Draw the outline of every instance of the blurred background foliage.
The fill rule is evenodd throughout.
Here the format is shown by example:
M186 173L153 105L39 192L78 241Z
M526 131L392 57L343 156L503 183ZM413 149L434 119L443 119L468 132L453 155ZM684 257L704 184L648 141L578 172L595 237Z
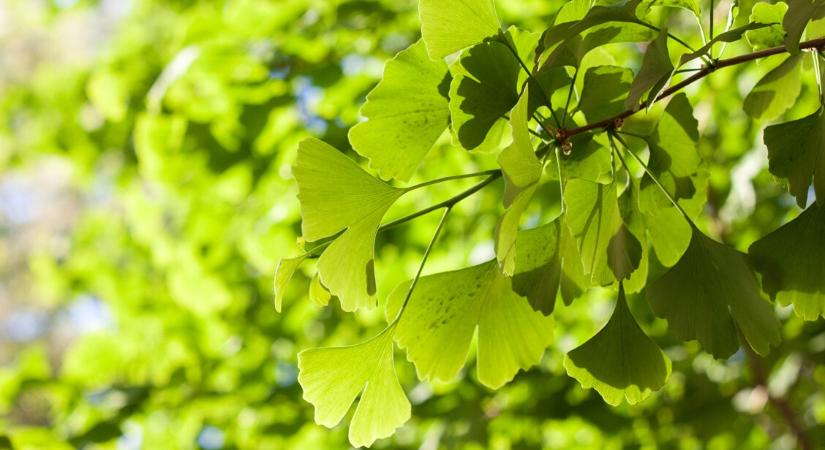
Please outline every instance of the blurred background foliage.
M312 346L353 344L383 328L381 309L353 315L314 305L305 294L314 268L307 264L290 285L283 314L274 312L271 279L277 258L299 254L299 209L290 170L299 140L314 135L344 150L364 96L380 77L384 61L419 38L415 0L5 0L0 3L0 395L0 449L347 449L346 422L331 431L317 425L296 381L296 352ZM478 385L470 368L455 383L418 383L411 365L398 355L399 376L413 404L413 418L392 437L375 443L377 448L555 449L572 448L795 448L794 426L804 430L813 443L825 441L825 323L804 322L786 308L779 309L785 342L765 360L740 352L723 362L669 336L663 321L654 318L642 298L629 298L634 314L675 363L668 386L638 406L612 408L563 373L562 356L597 331L611 314L610 292L597 290L568 307L557 306L555 342L540 365L495 393ZM742 98L761 76L781 61L779 57L720 71L686 91L696 109L709 184L702 228L742 250L798 212L785 190L768 174L760 124L748 119L741 109ZM458 205L425 272L432 273L480 262L492 255L492 231L499 213L500 186ZM380 299L413 274L438 218L429 216L381 235L376 249ZM494 167L495 155L469 154L452 146L445 134L412 181ZM551 24L562 0L523 0L497 3L503 22L539 32ZM642 48L634 44L613 44L593 53L593 63L638 67ZM459 189L459 182L407 197L391 210L389 219L436 202ZM674 11L655 12L654 18L693 44L701 43L694 18ZM812 69L808 69L799 101L784 118L800 118L814 109L818 98ZM536 203L537 217L559 210L559 193L551 182ZM727 47L726 56L752 50L741 42ZM730 2L719 1L717 23L724 23ZM748 17L753 1L740 1L739 19Z

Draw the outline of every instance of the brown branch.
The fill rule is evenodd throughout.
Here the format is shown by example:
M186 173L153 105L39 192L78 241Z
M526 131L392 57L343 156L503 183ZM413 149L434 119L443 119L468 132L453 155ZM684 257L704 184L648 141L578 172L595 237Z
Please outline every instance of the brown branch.
M601 128L608 128L647 107L652 103L668 97L685 87L699 80L721 68L728 67L763 58L787 52L785 46L778 46L730 58L717 60L713 66L705 66L689 77L667 88L651 102L647 101L642 102L638 108L624 111L612 117L579 127L567 130L562 129L557 133L565 139L572 136ZM800 43L800 49L822 49L825 45L825 37Z

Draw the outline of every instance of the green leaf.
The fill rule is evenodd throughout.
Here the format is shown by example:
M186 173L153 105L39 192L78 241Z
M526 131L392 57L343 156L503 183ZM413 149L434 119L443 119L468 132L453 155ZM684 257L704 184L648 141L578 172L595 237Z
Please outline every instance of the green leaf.
M504 43L497 41L487 41L471 48L463 53L459 61L450 68L453 77L450 84L449 103L452 127L455 139L464 148L468 150L479 148L485 149L491 146L496 150L501 147L495 147L507 128L504 117L516 104L519 99L521 80L526 77L518 61ZM528 59L538 39L538 35L511 28L506 38L510 39L524 61ZM557 77L544 80L542 87L552 89L551 84ZM540 89L534 89L534 96Z
M498 222L496 228L496 255L504 273L509 276L513 273L515 261L515 243L520 219L523 212L529 204L542 173L542 166L534 152L528 128L528 107L529 93L526 88L510 115L510 122L512 130L513 140L512 144L503 150L498 157L498 162L504 175L505 183L504 205L507 209Z
M563 23L557 20L556 24L545 32L542 42L544 48L539 59L540 72L552 67L557 67L563 65L577 66L589 51L610 43L627 42L641 42L651 40L654 36L650 28L646 26L636 17L635 11L641 0L631 0L623 5L613 6L607 6L599 5L591 7L585 16L579 20L570 21ZM566 18L576 17L575 13Z
M331 293L340 299L342 309L348 311L374 306L375 285L373 257L376 231L386 210L406 191L392 187L370 175L336 149L313 137L300 143L293 173L297 181L302 212L302 227L305 240L314 241L344 231L333 241L320 257L318 267L321 281Z
M805 320L815 320L820 316L825 317L825 265L822 260L825 253L825 207L814 204L793 220L751 245L749 253L756 269L762 274L762 287L769 295L783 305L792 304L796 313Z
M680 93L672 98L668 104L653 133L646 139L650 148L649 168L657 175L667 172L674 177L685 177L695 174L701 162L697 149L699 135L698 130L698 123L692 113L693 109L684 93Z
M301 352L298 357L299 376L298 380L304 392L303 398L315 407L315 422L329 428L336 426L343 418L359 393L360 399L349 427L349 440L354 447L369 446L377 439L388 437L400 426L410 418L411 407L397 378L393 358L393 335L395 328L391 326L366 342L352 346L309 349Z
M291 258L282 258L278 263L275 270L274 285L274 302L276 311L281 312L283 300L287 285L292 277L295 271L306 258L306 254Z
M782 23L786 33L784 43L789 52L794 53L799 52L799 44L806 26L810 21L825 18L825 0L793 0L788 2L788 8Z
M778 66L766 74L754 87L744 100L743 107L744 111L752 117L757 118L772 119L778 117L794 104L799 94L801 89L799 64L802 58L801 52L790 56Z
M582 19L563 23L558 23L544 34L543 43L546 48L551 48L567 40L578 36L590 29L602 25L613 22L636 24L642 22L635 16L635 11L641 0L631 0L623 5L613 6L605 6L599 5L591 7L587 13Z
M767 127L764 132L764 142L768 149L769 171L776 176L788 179L790 193L796 197L798 205L803 209L807 204L809 188L813 182L817 204L825 203L825 124L822 107L810 115L796 120Z
M644 93L650 91L649 99L654 99L665 86L673 73L674 68L670 60L667 44L668 37L666 31L663 30L656 39L648 47L643 58L642 64L639 71L630 88L630 90L624 105L626 109L633 109L637 108Z
M594 135L590 133L583 133L572 137L569 141L572 146L572 151L570 155L561 155L561 172L565 179L580 179L603 184L613 183L613 170L609 147L602 142L603 135ZM556 178L559 172L557 158L548 158L547 172L551 177Z
M596 122L616 115L624 111L625 100L633 79L633 72L629 69L611 66L598 66L588 69L585 75L578 109L583 112L589 122Z
M661 277L650 284L647 290L647 298L655 314L666 319L672 332L681 340L698 340L704 350L719 358L727 358L739 348L738 329L756 352L762 355L767 354L771 346L777 345L781 339L779 323L770 304L762 298L755 275L745 255L732 248L714 241L703 234L694 227L690 244L679 262Z
M620 284L618 299L613 314L605 326L592 338L566 355L564 365L568 375L579 381L584 389L595 388L608 404L618 406L624 398L632 405L642 401L665 384L671 372L671 362L651 338L646 335L635 320L628 307L623 286Z
M447 96L449 81L447 66L442 60L435 61L428 59L423 41L419 41L402 51L386 64L382 80L368 95L360 113L368 120L356 124L349 132L350 143L357 152L370 160L370 167L385 178L409 179L420 162L449 124L449 106Z
M321 283L320 277L317 273L311 280L308 294L310 301L322 307L327 306L331 299L333 298L329 291Z
M510 381L520 369L526 369L538 363L545 349L552 341L552 319L532 310L527 301L512 291L510 279L500 274L495 259L485 263L460 270L436 274L420 278L406 307L399 320L395 336L399 346L407 351L407 358L415 365L419 379L450 381L456 376L464 364L476 327L478 331L477 371L479 382L495 390ZM400 308L410 284L406 282L396 288L389 298L387 306L387 317L395 317Z
M757 30L749 31L745 33L746 38L751 45L755 50L778 46L783 44L785 33L781 25L785 14L789 6L785 3L778 3L772 4L759 2L754 5L750 17L750 22L772 24L768 27Z
M421 22L421 33L431 59L437 59L442 58L455 52L483 41L485 38L496 35L500 31L500 26L493 0L419 0L419 15Z
M615 184L603 185L582 180L573 179L567 182L564 193L566 223L572 235L576 240L579 251L581 255L582 267L592 285L604 285L612 283L614 279L609 267L610 248L611 242L620 230L622 223L618 208Z
M668 7L685 9L692 12L697 17L701 17L701 11L698 3L694 0L642 0L641 4L637 8L637 13L640 14L650 10L651 7Z
M704 55L707 55L712 46L720 42L725 42L730 43L740 40L747 31L757 30L771 26L771 24L757 23L749 23L747 24L719 34L705 44L705 45L693 52L682 55L679 65L679 67L691 61Z
M505 205L509 204L517 193L529 186L538 182L541 176L542 166L534 151L528 126L528 109L529 89L526 88L513 108L510 112L510 124L512 131L512 144L504 149L500 154L497 160L503 172L505 183Z
M512 278L513 291L526 298L535 311L539 311L548 316L554 311L556 296L560 292L565 303L570 304L573 300L581 295L589 284L582 270L580 257L574 240L566 226L557 220L541 226L519 232L516 242L516 253L515 272Z
M616 278L619 280L630 278L634 271L639 268L642 256L642 249L641 244L637 238L628 228L625 224L622 224L614 236L610 238L607 251L608 255L608 265Z

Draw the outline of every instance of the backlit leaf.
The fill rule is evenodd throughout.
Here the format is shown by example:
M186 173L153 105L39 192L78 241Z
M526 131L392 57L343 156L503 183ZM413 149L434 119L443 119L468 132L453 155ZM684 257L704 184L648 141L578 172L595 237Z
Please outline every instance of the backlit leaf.
M778 46L783 44L785 33L782 27L783 18L788 8L788 4L781 2L773 4L759 2L754 5L750 17L750 22L772 24L768 27L746 32L745 35L748 41L754 49L760 49Z
M286 288L295 271L305 259L306 255L302 255L294 258L284 258L279 261L275 269L274 288L275 308L277 312L281 311L284 296Z
M786 32L785 39L785 45L789 52L796 53L799 49L799 44L806 26L810 21L825 18L825 0L792 0L787 2L788 8L782 23Z
M422 41L418 41L386 64L381 82L368 95L360 113L368 120L357 124L349 131L349 139L354 149L363 156L370 159L370 167L386 178L409 179L420 162L449 124L449 108L447 94L449 83L447 66L442 60L434 61L429 59Z
M801 90L800 75L800 62L802 58L801 54L791 55L778 66L766 74L754 87L744 100L743 108L746 113L755 118L773 119L782 114L794 104Z
M498 161L503 173L505 182L505 191L504 204L507 209L498 222L496 229L496 256L506 275L512 275L515 262L515 244L520 218L532 198L536 184L540 179L542 171L542 166L535 154L528 129L528 104L529 94L526 89L510 114L510 122L512 130L513 140L512 144L503 150L498 157Z
M681 340L698 340L704 350L719 358L727 358L739 348L738 329L757 353L764 355L780 341L779 324L769 303L762 298L755 275L745 255L732 248L714 241L703 234L694 227L690 244L679 262L658 279L652 282L647 288L647 298L655 314L668 320L669 329Z
M493 0L419 0L419 15L421 22L421 32L430 57L436 59L442 58L457 51L481 42L486 38L495 35L499 32L500 26Z
M299 376L298 380L304 392L304 399L315 406L315 423L331 428L337 425L344 417L360 393L360 398L350 425L349 440L354 447L369 446L377 439L388 437L400 426L410 418L411 407L397 378L393 358L393 334L396 327L390 326L378 335L363 343L346 347L314 348L301 352L298 357Z
M312 241L330 236L343 230L322 254L318 262L318 268L321 280L331 293L339 298L343 309L347 311L374 306L375 285L373 256L376 231L388 207L406 191L392 187L370 175L336 149L316 139L308 139L301 142L293 172L298 184L302 213L302 227L305 240Z
M641 67L632 84L624 105L628 109L634 109L639 105L639 101L646 92L650 91L650 98L655 98L658 94L665 86L672 74L674 69L670 59L667 44L667 33L663 30L657 38L648 47L643 58Z
M538 363L552 339L552 320L533 310L525 299L512 292L510 279L500 273L496 260L467 268L421 277L397 325L396 340L401 348L407 350L407 357L415 366L420 379L451 381L464 365L474 333L478 329L477 371L479 382L491 388L498 388L510 381L519 370L526 369ZM407 281L395 289L388 300L387 317L395 317L411 284Z
M619 233L622 223L618 208L615 184L603 185L582 180L573 179L568 181L565 188L566 222L572 235L576 240L581 257L583 270L593 285L604 285L613 282L613 277L608 263L611 240Z
M796 313L806 320L815 320L820 316L825 317L825 265L822 260L825 253L825 207L814 204L793 220L751 245L749 253L756 269L762 274L762 287L769 295L783 305L792 304Z
M796 197L798 205L804 208L807 204L809 188L813 182L817 203L821 204L825 203L825 124L822 107L812 114L796 120L767 127L764 132L764 142L768 149L769 169L772 174L788 180L790 193Z
M568 375L578 380L584 388L595 388L607 403L616 406L624 399L632 405L641 401L664 385L671 371L671 363L654 341L644 333L635 320L628 307L624 290L620 283L618 299L613 314L605 326L592 338L566 355L564 365Z

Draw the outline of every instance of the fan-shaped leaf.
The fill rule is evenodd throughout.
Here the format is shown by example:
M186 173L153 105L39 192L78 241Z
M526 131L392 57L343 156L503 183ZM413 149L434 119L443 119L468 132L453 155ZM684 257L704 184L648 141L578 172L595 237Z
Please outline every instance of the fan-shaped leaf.
M694 227L690 244L679 262L658 279L651 283L647 290L647 297L655 314L668 320L670 330L681 340L697 339L705 350L718 358L726 358L733 354L739 346L737 330L741 331L752 348L759 354L767 354L771 346L777 345L780 340L779 324L769 303L762 298L756 278L745 255L723 244L713 241Z
M769 169L772 174L788 179L790 193L796 197L798 205L804 208L807 203L809 187L813 183L817 201L820 205L825 203L825 124L822 107L812 114L796 120L767 127L764 132L764 141L768 149Z
M605 326L592 338L566 355L564 365L568 375L578 380L584 388L595 388L607 403L616 406L624 399L631 405L639 402L664 385L671 371L671 363L654 341L644 333L635 320L628 307L623 287L620 283L618 299L613 314Z
M400 426L409 419L411 407L397 378L393 358L393 340L394 326L390 326L376 336L361 344L345 347L316 348L303 351L298 356L299 375L298 380L304 391L304 399L315 406L315 423L331 428L337 425L347 413L355 399L360 393L360 399L350 425L349 439L354 447L369 446L377 439L388 437Z
M754 87L744 100L743 108L746 113L755 118L773 119L782 114L795 103L801 89L799 64L802 57L800 53L788 57L785 61L765 75Z
M419 12L422 36L427 48L430 58L437 59L442 58L457 51L481 42L486 38L495 35L499 32L500 26L493 0L419 0Z
M793 220L751 245L749 252L756 268L762 275L762 286L765 291L783 305L792 304L796 313L806 320L815 320L819 316L825 317L825 264L822 259L825 254L825 207L814 204Z
M449 381L455 377L464 364L474 332L478 327L478 344L477 367L479 381L490 388L498 388L510 381L520 369L526 369L539 362L545 349L552 340L552 320L532 310L527 301L512 291L510 279L503 276L498 269L496 261L492 261L456 271L441 273L420 278L412 295L397 325L396 340L401 348L406 349L408 358L415 366L420 379ZM411 282L406 282L395 289L388 300L387 317L396 317Z
M339 298L343 309L349 311L364 307L374 306L375 285L373 260L375 236L382 217L395 200L406 191L392 187L370 175L336 149L316 139L308 139L301 142L293 172L298 184L302 213L302 225L304 237L310 242L346 230L332 242L319 259L318 266L321 280L331 293Z
M420 162L449 124L449 108L447 96L449 78L446 64L442 60L435 61L428 59L423 41L419 41L402 51L386 64L381 82L368 95L360 113L368 120L357 124L349 131L349 139L354 149L363 156L370 159L370 167L386 178L409 179Z
M302 255L292 258L284 258L279 261L275 269L274 286L274 300L276 311L280 312L282 307L283 299L287 285L292 277L295 271L305 259L306 255Z

